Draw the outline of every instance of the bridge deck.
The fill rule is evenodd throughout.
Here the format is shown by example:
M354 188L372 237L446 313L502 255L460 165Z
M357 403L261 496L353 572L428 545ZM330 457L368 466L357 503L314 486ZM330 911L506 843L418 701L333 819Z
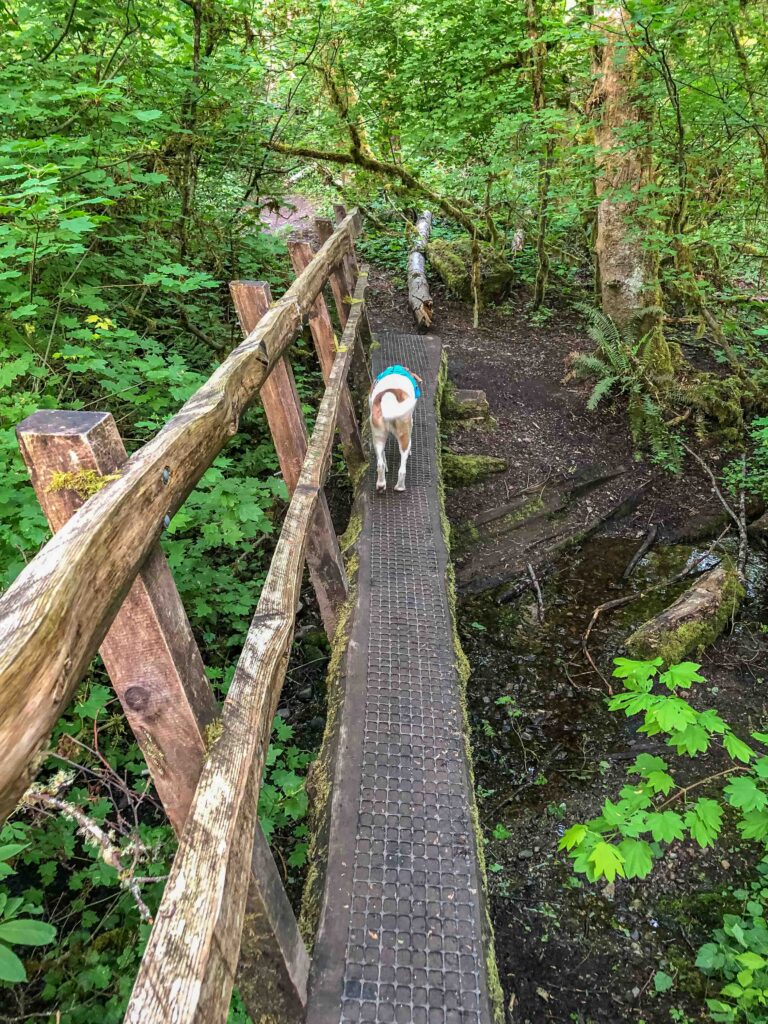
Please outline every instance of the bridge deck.
M374 352L374 371L393 363L403 363L424 379L423 396L417 406L406 493L394 493L397 461L394 439L389 442L388 492L373 494L374 472L369 470L370 505L360 541L359 594L344 671L344 702L336 768L325 898L314 954L307 1024L368 1021L408 1024L488 1024L491 1018L486 974L484 920L465 748L463 719L446 582L447 554L441 527L438 487L435 397L442 345L436 338L378 333L379 349Z

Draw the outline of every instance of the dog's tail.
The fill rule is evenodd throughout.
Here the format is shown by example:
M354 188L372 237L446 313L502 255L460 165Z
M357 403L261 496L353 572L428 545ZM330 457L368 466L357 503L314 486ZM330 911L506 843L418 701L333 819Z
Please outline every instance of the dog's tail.
M403 401L399 401L393 392L389 391L385 391L382 395L381 400L381 411L383 419L387 421L393 421L404 417L411 413L416 404L416 398L412 396L406 397Z

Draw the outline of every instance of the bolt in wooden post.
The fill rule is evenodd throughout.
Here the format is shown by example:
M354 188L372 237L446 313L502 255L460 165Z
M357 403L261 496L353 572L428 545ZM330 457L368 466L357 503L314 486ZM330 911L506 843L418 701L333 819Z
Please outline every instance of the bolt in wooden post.
M181 834L207 753L205 728L216 719L217 709L201 657L169 567L159 544L150 552L101 645L100 654L148 766L160 798L176 833ZM41 411L25 419L17 428L18 439L35 491L53 532L58 531L84 502L84 494L110 475L118 474L127 456L112 414L65 411ZM242 995L254 1020L264 1013L281 1011L279 1019L295 1024L304 1019L309 959L268 845L259 826L255 828L247 913L259 925L246 930L242 946L244 967L249 972ZM169 479L174 469L170 465L163 471Z
M338 421L338 428L346 461L350 474L354 479L357 473L367 462L358 425L353 402L348 388L345 383ZM328 382L336 353L333 328L325 301L321 292L313 304L309 324L325 382ZM311 262L314 254L308 243L298 241L288 243L289 254L294 269L298 276Z
M363 310L360 320L360 325L350 370L355 389L362 398L366 398L371 386L371 379L367 361L365 341L370 338L370 330L367 317L367 312ZM351 276L348 265L342 260L332 271L329 281L342 329L346 326L350 310L350 300L354 294L356 279ZM333 234L333 225L330 219L315 218L315 227L320 242L324 243Z
M306 454L308 441L306 426L290 363L285 357L279 360L262 386L260 394L285 482L290 494L295 490ZM306 558L325 629L330 640L334 635L339 611L348 596L348 586L342 557L325 495L320 494L307 544ZM244 337L249 334L269 308L271 301L269 285L263 282L235 281L230 283L230 291Z

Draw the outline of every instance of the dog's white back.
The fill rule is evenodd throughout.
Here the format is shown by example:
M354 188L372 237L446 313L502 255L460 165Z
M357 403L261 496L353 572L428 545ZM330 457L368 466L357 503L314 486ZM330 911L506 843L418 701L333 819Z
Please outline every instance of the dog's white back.
M397 439L400 453L400 464L395 491L404 491L407 461L411 450L413 412L417 401L416 390L411 377L393 371L375 381L369 398L371 429L377 460L377 490L384 490L386 486L386 462L384 455L387 438L391 432Z

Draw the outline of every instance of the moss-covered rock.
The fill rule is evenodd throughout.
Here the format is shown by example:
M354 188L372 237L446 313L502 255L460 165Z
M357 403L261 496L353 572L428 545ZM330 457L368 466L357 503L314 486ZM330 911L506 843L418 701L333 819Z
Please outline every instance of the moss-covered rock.
M427 246L427 255L432 266L448 289L458 297L466 301L472 301L471 273L472 259L472 242L467 236L459 239L435 239ZM483 303L503 301L509 295L514 279L514 267L489 243L480 241L480 298Z
M464 487L485 479L493 473L504 472L508 466L504 459L482 455L464 455L443 450L442 460L443 476L446 485L450 487Z
M457 389L453 383L449 381L444 388L441 406L441 415L445 420L462 422L462 424L483 423L490 423L491 419L488 401L484 391L480 390Z

